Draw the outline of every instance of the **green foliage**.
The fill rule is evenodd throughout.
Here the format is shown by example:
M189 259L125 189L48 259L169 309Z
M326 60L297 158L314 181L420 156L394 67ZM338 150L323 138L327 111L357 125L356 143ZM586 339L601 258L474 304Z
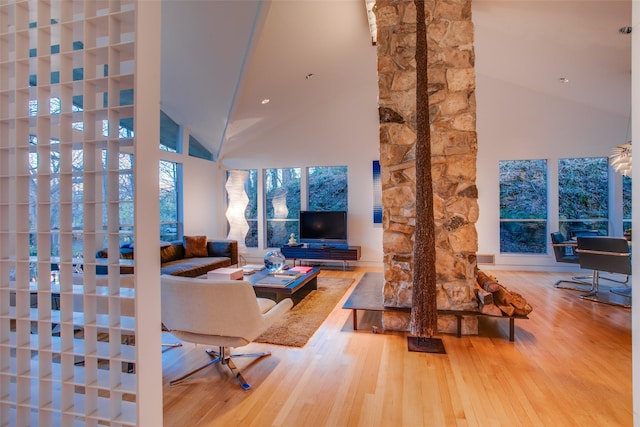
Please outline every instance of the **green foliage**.
M500 177L500 219L547 219L547 165L546 160L517 160L513 161L499 161Z
M575 159L560 159L558 167L559 197L559 219L564 220L589 219L608 219L608 158L577 158Z
M315 167L309 168L308 185L309 210L335 211L342 210L347 210L348 202L348 187L347 166L338 166L336 167Z

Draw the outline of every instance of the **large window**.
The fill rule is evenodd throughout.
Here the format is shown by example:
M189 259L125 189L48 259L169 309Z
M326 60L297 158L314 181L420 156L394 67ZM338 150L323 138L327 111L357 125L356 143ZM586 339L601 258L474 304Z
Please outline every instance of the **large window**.
M266 169L264 173L264 180L266 231L266 247L279 247L287 242L291 233L297 234L301 195L300 190L301 172L301 168L286 168L282 169Z
M559 226L560 230L565 236L572 237L582 232L596 232L601 235L608 235L608 158L569 158L558 161Z
M499 162L500 194L500 252L505 253L546 253L547 222L547 160L512 160Z
M264 248L280 247L288 241L292 233L298 238L299 228L299 213L300 209L330 211L346 211L348 207L348 168L344 166L316 166L307 168L306 182L307 186L307 203L301 203L302 168L267 169L263 170L264 178L261 189L258 185L258 170L254 169L242 171L246 177L244 189L249 201L243 214L249 225L245 241L246 247L259 248L258 237L263 232L265 236ZM264 222L262 228L258 220L258 194L262 194L264 199ZM233 209L232 202L227 193L227 202L229 209ZM228 180L232 170L227 173ZM228 222L228 231L230 226Z
M333 167L308 167L308 210L335 211L346 211L348 204L348 187L347 166L335 166Z

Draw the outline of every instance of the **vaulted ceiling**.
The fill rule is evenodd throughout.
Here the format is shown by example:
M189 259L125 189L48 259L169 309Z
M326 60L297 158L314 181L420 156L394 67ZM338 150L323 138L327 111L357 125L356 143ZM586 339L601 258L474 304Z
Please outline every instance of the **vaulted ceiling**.
M188 127L191 133L218 158L231 148L301 114L313 104L325 101L344 89L343 72L374 73L368 62L358 61L358 53L371 48L364 0L209 0L163 0L161 92L161 108L174 120ZM553 97L568 98L575 102L627 117L630 112L631 36L618 33L618 28L631 25L631 0L556 0L508 1L474 0L472 4L475 29L476 74L520 86Z

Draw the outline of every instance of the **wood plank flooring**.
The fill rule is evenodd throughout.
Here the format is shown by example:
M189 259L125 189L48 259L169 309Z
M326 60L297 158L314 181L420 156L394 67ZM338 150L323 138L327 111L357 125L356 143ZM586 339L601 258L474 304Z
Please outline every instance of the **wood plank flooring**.
M254 389L246 392L239 387L226 368L208 367L183 384L169 388L168 381L209 360L202 346L187 345L163 352L164 426L175 426L520 426L632 426L631 329L631 310L582 300L576 291L555 289L552 283L561 278L569 278L572 274L497 271L491 272L506 287L523 295L534 308L529 320L516 321L515 342L508 342L508 320L481 318L479 336L442 335L447 355L407 352L406 333L388 332L372 333L372 327L379 324L379 314L360 313L358 332L352 330L351 311L341 309L347 294L304 348L291 348L262 344L252 344L235 352L272 351L272 356L251 364L246 360L235 360ZM353 271L322 271L321 276L359 278L369 269L357 268Z

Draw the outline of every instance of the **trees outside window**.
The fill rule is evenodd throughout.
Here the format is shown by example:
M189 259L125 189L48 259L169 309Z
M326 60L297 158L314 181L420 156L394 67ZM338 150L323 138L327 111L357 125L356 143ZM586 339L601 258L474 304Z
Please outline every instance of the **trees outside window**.
M264 173L264 181L266 232L266 247L279 247L287 242L291 233L297 234L301 201L300 185L301 179L301 168L285 168L281 169L266 169Z
M245 239L246 247L258 248L258 237L260 228L258 220L258 192L262 192L265 202L264 209L265 213L264 228L266 236L265 243L265 248L279 247L287 242L291 233L298 236L299 230L299 212L302 208L301 197L301 168L287 168L283 169L264 169L264 181L262 191L258 186L258 169L248 170L249 174L245 187L249 202L245 211L245 217L250 227ZM346 211L348 207L348 168L344 166L315 166L307 168L307 210L335 211Z
M632 228L632 178L628 176L622 176L622 188L623 210L623 231L627 232L626 231Z
M179 189L179 185L182 178L182 165L179 163L161 160L159 170L159 186L160 224L160 241L173 241L182 238L181 225L181 203Z
M499 162L500 208L500 253L545 253L547 238L547 160L510 160Z
M308 167L308 210L333 211L346 211L348 204L348 189L347 166L335 166L331 167Z
M608 217L609 213L608 202L608 158L574 158L560 159L558 163L559 229L566 236L571 237L581 230L597 231L601 235L608 235Z

